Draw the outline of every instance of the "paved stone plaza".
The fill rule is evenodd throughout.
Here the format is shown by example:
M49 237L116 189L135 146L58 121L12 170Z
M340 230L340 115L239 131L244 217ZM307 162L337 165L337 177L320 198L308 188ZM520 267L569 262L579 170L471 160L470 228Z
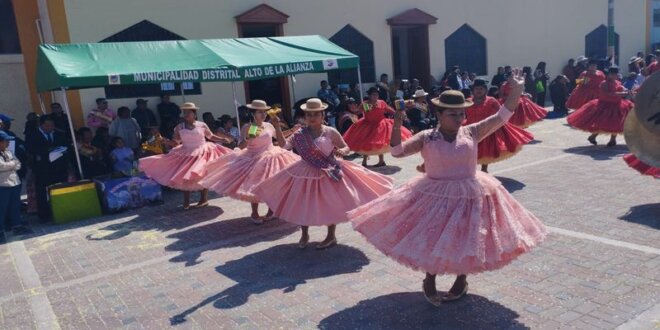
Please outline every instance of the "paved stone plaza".
M538 140L512 159L493 165L490 170L510 192L547 225L551 233L542 245L504 269L469 277L470 293L463 300L434 307L426 302L420 290L423 274L402 267L375 250L346 223L338 227L339 246L325 251L297 250L298 228L279 220L257 227L246 218L250 212L249 204L216 197L208 208L182 211L180 193L166 192L166 204L63 226L36 226L34 237L10 237L10 242L0 246L0 329L103 329L107 328L160 329L171 327L183 329L315 329L517 329L521 328L542 329L574 328L581 329L660 329L660 182L629 169L621 157L628 149L623 145L612 148L587 145L587 134L567 128L564 119L542 121L530 129ZM394 177L398 185L417 174L414 168L421 158L394 159L387 156L388 167L379 170ZM439 289L447 290L454 278L447 276L438 278ZM325 233L321 227L311 230L312 241L320 241Z

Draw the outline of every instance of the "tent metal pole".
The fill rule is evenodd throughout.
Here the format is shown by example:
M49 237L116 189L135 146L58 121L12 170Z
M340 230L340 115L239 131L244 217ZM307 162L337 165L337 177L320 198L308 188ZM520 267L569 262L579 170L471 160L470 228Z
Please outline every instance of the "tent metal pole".
M42 114L46 114L45 104L44 103L43 98L41 93L38 93L38 96L40 107Z
M240 131L242 127L241 125L239 112L238 105L239 104L236 98L236 90L235 83L236 82L232 81L232 86L233 102L235 107L236 119L238 128Z
M290 109L291 114L291 118L293 118L295 114L295 111L294 106L297 101L295 85L296 83L295 75L292 75L290 76L291 80L292 92L293 98L291 106L290 104L291 111Z
M65 88L63 86L61 89L62 93L63 101L69 124L71 137L73 142L73 147L80 176L81 179L84 179L84 175L80 160L80 156L77 147L77 143L73 128L74 127L72 122L70 109L69 107L68 100Z
M358 83L360 94L360 100L356 100L359 104L364 99L363 92L361 74L360 65L358 62L357 71L358 79Z
M183 82L180 82L180 87L182 99L182 103L185 103L186 102L185 98L185 94L184 89Z

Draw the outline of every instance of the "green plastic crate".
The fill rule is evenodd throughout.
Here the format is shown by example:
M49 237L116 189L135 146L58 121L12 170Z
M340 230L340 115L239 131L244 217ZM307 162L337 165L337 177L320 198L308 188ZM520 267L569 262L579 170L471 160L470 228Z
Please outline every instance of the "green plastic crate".
M102 215L101 206L99 201L95 183L87 180L70 183L62 183L54 185L48 187L50 202L52 210L54 222L58 224L68 223Z

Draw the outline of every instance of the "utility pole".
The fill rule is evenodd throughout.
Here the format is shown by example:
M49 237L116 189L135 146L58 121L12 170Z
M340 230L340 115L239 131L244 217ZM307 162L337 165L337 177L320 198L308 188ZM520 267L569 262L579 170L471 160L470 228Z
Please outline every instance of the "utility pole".
M608 56L611 57L610 61L610 65L614 65L615 61L615 42L614 19L614 0L608 0L608 34L607 38L608 50Z

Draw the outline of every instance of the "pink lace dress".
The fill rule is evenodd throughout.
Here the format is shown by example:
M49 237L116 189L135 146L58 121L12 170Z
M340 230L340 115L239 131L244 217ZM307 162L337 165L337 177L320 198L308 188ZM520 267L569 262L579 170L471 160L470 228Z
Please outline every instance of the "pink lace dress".
M272 140L275 133L274 127L269 123L263 123L263 130L260 135L247 141L247 147L243 150L228 154L208 164L207 169L208 174L200 181L201 185L221 195L248 202L257 203L262 201L253 193L253 188L263 181L271 177L289 165L299 160L301 158L292 152L273 145Z
M343 177L338 182L331 179L324 171L302 159L300 159L269 179L264 181L252 190L256 195L270 207L276 217L298 225L311 226L329 225L347 221L346 212L387 193L392 190L392 179L379 173L373 172L352 162L339 159ZM329 127L324 127L324 131L313 143L326 155L330 155L336 146L343 144L340 133ZM291 148L290 140L285 147Z
M193 129L187 129L180 125L179 128L179 134L182 144L174 148L168 154L157 155L140 159L140 168L146 175L162 185L170 187L175 189L187 191L195 191L205 189L198 182L207 174L207 164L219 158L223 155L232 152L232 150L211 142L206 142L205 137L210 136L211 133L207 125L202 122L196 121Z
M461 127L454 142L446 142L437 130L426 130L417 134L411 139L392 149L393 157L402 157L420 152L426 165L426 174L410 181L392 192L349 212L348 216L357 231L379 250L403 265L432 274L470 274L497 269L504 266L542 241L547 233L544 225L512 197L496 178L488 174L476 171L477 159L477 143L501 127L511 117L511 112L503 107L497 113L477 123Z

